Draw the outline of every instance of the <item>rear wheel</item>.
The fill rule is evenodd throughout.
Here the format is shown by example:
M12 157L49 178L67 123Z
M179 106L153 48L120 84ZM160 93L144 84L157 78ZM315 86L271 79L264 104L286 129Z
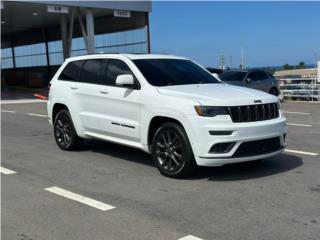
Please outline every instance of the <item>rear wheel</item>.
M162 174L168 177L177 178L182 178L188 176L195 170L196 166L193 153L187 135L184 130L179 124L167 122L160 126L155 135L153 139L152 150L153 158L155 162L157 167Z
M77 149L82 145L83 139L78 136L74 127L69 111L65 109L61 109L57 114L54 123L54 134L57 144L61 149L66 150L68 151Z

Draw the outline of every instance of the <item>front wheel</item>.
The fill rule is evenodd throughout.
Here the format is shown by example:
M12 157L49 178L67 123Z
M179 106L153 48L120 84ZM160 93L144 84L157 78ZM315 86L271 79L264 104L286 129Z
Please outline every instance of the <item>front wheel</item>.
M160 126L155 135L153 139L152 148L152 155L157 167L161 173L165 176L175 178L181 178L186 177L190 175L195 171L196 165L190 143L188 139L187 135L184 129L179 124L168 122Z
M71 116L68 110L64 109L61 109L57 114L54 123L54 136L57 144L61 149L66 150L68 151L77 149L82 145L83 139L78 136L72 121Z

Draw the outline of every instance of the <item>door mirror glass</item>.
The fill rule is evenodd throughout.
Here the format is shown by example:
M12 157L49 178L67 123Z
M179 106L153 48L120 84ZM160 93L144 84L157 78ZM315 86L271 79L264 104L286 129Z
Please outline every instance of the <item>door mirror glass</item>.
M246 78L246 82L248 83L252 82L252 79L250 78Z
M116 85L119 86L132 86L136 85L134 83L134 79L132 75L130 74L124 74L122 75L118 75L116 79Z
M218 74L216 73L211 73L213 77L219 80L220 80L220 78Z

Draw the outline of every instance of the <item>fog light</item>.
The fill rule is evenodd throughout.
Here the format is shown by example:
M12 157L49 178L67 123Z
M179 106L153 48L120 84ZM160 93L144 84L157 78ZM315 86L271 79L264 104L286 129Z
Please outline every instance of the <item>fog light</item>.
M212 135L230 135L234 132L232 131L209 131L209 134Z
M216 153L214 154L222 153L226 153L230 152L230 151L234 146L236 142L228 142L226 143L218 143L212 146L209 152L210 153Z

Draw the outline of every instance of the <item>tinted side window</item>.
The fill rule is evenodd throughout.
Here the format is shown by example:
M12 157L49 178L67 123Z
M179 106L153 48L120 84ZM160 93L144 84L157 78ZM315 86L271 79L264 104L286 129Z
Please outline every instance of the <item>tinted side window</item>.
M219 75L219 76L222 81L227 81L225 82L232 81L243 81L246 74L246 72L229 71L227 71L223 73Z
M105 60L101 59L91 59L93 60L89 60L85 61L85 62L82 69L80 78L80 82L90 83L97 84L103 84L105 69Z
M60 75L58 79L61 80L74 81L78 81L79 75L83 62L84 61L73 61L75 62L70 62L64 69Z
M268 77L266 73L262 71L257 71L256 74L257 74L257 78L261 80L269 79L268 78Z
M265 72L261 71L253 71L255 72L251 72L248 74L248 78L252 79L254 81L268 79L268 77Z
M125 74L129 74L133 75L132 71L131 71L127 65L127 64L120 60L113 59L108 61L107 71L106 84L111 86L115 86L117 84L115 84L117 76Z
M274 77L270 72L266 72L269 77L270 78L274 78Z

